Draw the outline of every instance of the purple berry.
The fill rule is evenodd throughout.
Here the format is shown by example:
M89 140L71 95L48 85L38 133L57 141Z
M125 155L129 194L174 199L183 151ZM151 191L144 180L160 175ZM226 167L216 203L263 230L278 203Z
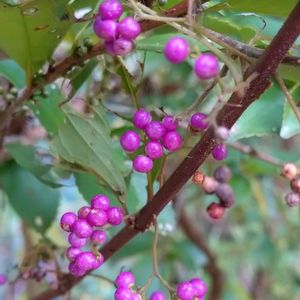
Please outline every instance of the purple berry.
M78 255L82 252L79 248L69 247L66 252L66 256L69 261L74 261L77 256Z
M181 136L178 132L174 131L170 131L163 136L163 146L168 150L172 152L177 151L182 145L183 141Z
M111 55L111 56L115 56L117 54L114 52L113 45L114 47L114 42L112 41L105 41L104 43L104 47L107 53Z
M108 223L111 224L113 226L115 226L121 224L123 220L123 212L121 208L119 207L112 207L107 211Z
M226 183L231 179L232 175L231 169L229 167L225 166L219 166L219 167L215 169L214 173L214 177L217 181L222 183Z
M102 20L98 15L95 19L94 24L94 31L99 37L104 39L106 41L111 41L115 40L117 31L118 24L117 23L115 20Z
M83 247L86 243L86 238L82 238L78 237L75 233L70 233L68 237L68 240L72 247L75 248L79 248Z
M285 200L286 204L290 207L295 207L300 205L300 194L295 192L290 192L285 195Z
M155 141L149 141L145 146L145 152L148 157L154 160L159 158L163 156L163 148L161 144L159 142Z
M143 300L140 294L137 293L133 293L132 298L130 299L135 300Z
M205 130L209 125L207 118L207 115L203 113L199 112L193 114L190 120L190 124L193 129L198 131Z
M133 18L131 17L126 17L119 22L117 30L118 36L126 39L131 40L135 39L141 32L141 28L140 24Z
M155 291L151 294L150 299L151 300L166 300L166 297L164 293L158 290L159 291Z
M167 131L175 131L177 128L178 124L178 120L174 119L174 118L175 117L167 115L169 116L165 116L162 121L162 124Z
M135 285L135 279L133 273L128 271L125 271L120 273L119 274L116 278L115 283L118 289L119 288L129 288Z
M214 78L218 75L219 71L219 65L218 60L214 55L210 54L202 54L195 60L194 70L196 74L200 79L204 80Z
M92 234L90 239L93 244L104 244L107 238L107 235L105 231L103 230L94 230Z
M93 208L88 215L87 218L88 223L93 226L103 226L106 224L107 220L107 214L104 210Z
M108 210L110 206L110 202L109 198L106 195L100 194L96 195L91 199L91 206L92 208L101 209L105 211L107 211Z
M133 123L135 127L142 130L151 122L152 118L150 113L143 109L138 109L140 110L136 111L133 117Z
M118 38L118 39L114 41L113 46L113 51L115 55L124 56L128 54L132 51L134 47L134 43L130 40L123 38Z
M107 19L115 20L117 19L121 16L123 11L122 4L120 1L116 0L106 0L102 2L99 7L99 15L101 16L102 20L109 20Z
M227 157L228 153L228 152L227 148L225 144L219 144L215 146L212 152L212 155L215 160L223 160Z
M77 220L77 217L75 213L71 212L68 212L63 215L62 216L60 221L60 225L63 230L67 232L71 232L73 229L74 225Z
M136 132L132 130L127 130L129 131L124 132L121 137L120 140L121 146L125 152L134 152L139 148L141 141L139 136Z
M133 161L133 169L138 172L143 173L147 173L151 171L153 167L153 161L148 157L143 155L139 155L135 157Z
M193 300L196 295L196 291L193 286L190 282L182 282L178 284L177 288L176 293L179 298L179 299L184 300Z
M87 206L84 206L79 209L77 215L78 213L78 218L81 219L85 219L90 212L91 211L91 207Z
M121 287L122 288L117 288L114 295L114 299L117 300L132 300L133 293L132 292L129 288Z
M79 269L83 270L86 272L90 270L98 268L103 262L103 255L97 256L92 252L88 251L86 252L82 252L76 257L75 262Z
M7 276L4 274L0 274L0 285L4 285L7 281Z
M189 45L187 41L183 38L175 36L168 41L165 46L164 51L165 56L168 61L174 64L178 64L182 62L188 57L189 53Z
M86 238L90 237L93 231L92 227L86 220L82 219L78 220L77 220L74 225L73 232L80 238Z
M196 296L200 298L204 296L205 296L206 292L207 292L207 288L206 283L202 280L198 278L194 278L190 280L190 282L193 286L196 291Z
M68 269L70 273L71 274L76 277L80 277L84 275L86 271L85 270L80 268L76 263L77 262L73 261L69 263Z
M161 138L162 138L166 131L166 130L162 124L158 121L151 121L145 128L145 132L148 137L152 140L157 140Z

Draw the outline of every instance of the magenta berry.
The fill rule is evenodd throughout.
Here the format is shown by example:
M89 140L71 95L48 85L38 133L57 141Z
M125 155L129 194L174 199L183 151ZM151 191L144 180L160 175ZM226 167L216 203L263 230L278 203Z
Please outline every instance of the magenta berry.
M215 146L212 152L212 155L215 160L223 160L227 157L228 153L228 152L227 148L225 144L219 144Z
M100 194L96 195L91 199L91 207L93 208L100 209L106 211L108 210L110 206L110 202L109 198L106 195Z
M71 263L70 261L70 265L69 263L68 269L70 273L71 274L76 277L80 277L84 275L86 272L85 270L80 268L76 263L77 262L73 261Z
M137 293L133 293L132 298L130 299L135 300L143 300L140 294Z
M183 141L181 136L178 132L174 131L170 131L163 136L163 146L168 150L172 152L176 151L181 148Z
M155 141L149 141L145 146L145 152L148 157L154 160L159 158L163 156L163 148L161 144L159 142Z
M105 231L103 230L97 230L93 231L93 232L90 238L90 239L93 244L99 244L97 245L104 244L107 238L107 235Z
M124 133L123 134L120 139L121 146L125 152L134 152L139 148L141 141L139 136L136 132L132 130L129 130Z
M153 167L153 161L148 157L143 155L139 155L135 157L133 161L133 169L138 172L143 173L147 173L151 171Z
M117 54L114 52L113 45L114 47L114 42L112 41L105 41L104 43L104 47L107 53L111 55L111 56L115 56Z
M119 287L121 288L117 288L114 295L114 299L117 300L132 300L133 293L132 292L129 288L123 287Z
M150 299L151 300L166 300L166 297L164 293L158 290L159 291L155 291L151 294Z
M118 37L121 37L126 39L131 40L135 39L141 32L141 27L140 25L134 18L130 17L126 17L120 21L118 25L117 31Z
M200 298L205 296L205 295L207 291L207 287L204 281L198 278L194 278L190 280L190 282L193 286L196 292L196 296Z
M194 70L196 74L200 79L204 80L214 78L218 75L219 71L219 65L218 60L214 55L210 54L202 54L195 60Z
M168 41L165 46L164 51L165 56L168 61L174 64L178 64L182 62L188 57L189 53L189 47L188 43L184 38L178 37L175 36Z
M75 260L75 264L79 267L79 269L83 270L86 272L90 270L98 268L101 264L102 264L103 260L102 256L97 257L93 252L88 251L86 252L82 252L77 256Z
M166 130L162 124L158 121L151 121L145 128L145 132L148 137L152 140L157 140L161 138L162 138L166 131Z
M93 208L88 215L87 218L88 223L93 226L103 226L106 224L107 220L107 214L104 210Z
M123 220L123 212L121 208L119 207L112 207L108 209L107 214L108 219L108 223L114 226L121 224Z
M138 109L140 110L136 111L133 117L133 123L135 127L142 130L151 122L152 118L150 113L143 109Z
M0 285L4 285L7 281L7 276L5 274L1 274L0 272Z
M60 221L60 225L63 230L67 232L71 232L73 229L74 225L77 220L77 215L72 212L67 212L62 216Z
M199 112L198 112L194 114L193 114L190 120L190 124L193 129L197 131L201 131L206 129L209 125L207 117L207 115L203 113Z
M135 285L135 279L133 273L128 271L125 271L120 273L119 274L116 278L115 283L118 289L119 288L129 288Z
M94 31L98 36L106 41L111 41L115 40L117 31L118 24L117 23L115 20L103 20L99 17L96 17L94 23Z
M91 207L87 206L84 206L79 209L77 215L78 213L78 218L81 219L85 219L90 212L91 211Z
M80 249L80 248L69 247L66 252L66 256L69 261L74 261L78 254L79 255L82 251Z
M76 221L73 228L73 232L80 238L86 238L90 237L93 231L92 227L87 221L83 219L80 219Z
M115 55L124 56L128 54L132 51L134 47L134 43L130 40L123 38L118 38L118 39L114 41L113 46L113 52Z
M179 298L179 299L184 300L193 300L196 295L196 291L193 286L190 282L182 282L178 284L177 288L176 293Z
M82 238L78 237L75 233L70 233L68 237L68 241L73 248L79 248L83 247L86 243L86 238Z
M117 0L106 0L101 3L99 7L99 15L100 15L102 20L115 20L119 18L122 14L123 10L121 2Z
M171 116L168 115L164 117L162 121L162 124L167 131L175 131L177 128L178 124L178 120L177 120L173 118L175 117Z

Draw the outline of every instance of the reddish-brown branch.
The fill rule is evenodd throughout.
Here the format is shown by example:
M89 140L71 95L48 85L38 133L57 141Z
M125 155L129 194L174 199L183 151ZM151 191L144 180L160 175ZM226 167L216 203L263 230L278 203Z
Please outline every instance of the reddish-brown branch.
M270 77L274 75L277 68L300 33L300 0L282 27L269 46L254 66L245 73L245 79L257 75L250 83L243 93L240 91L233 94L230 99L228 104L222 108L217 117L218 124L231 128L238 119L251 103L255 101L270 85ZM126 226L117 234L100 250L103 254L106 260L122 248L128 242L140 232L147 230L151 223L154 215L158 215L173 198L176 194L205 160L217 143L214 134L214 128L211 126L173 173L158 192L154 195L153 199L142 208L137 214L134 226L130 225ZM57 290L49 290L35 297L34 300L47 300L62 294L82 280L68 275L64 285L61 284Z

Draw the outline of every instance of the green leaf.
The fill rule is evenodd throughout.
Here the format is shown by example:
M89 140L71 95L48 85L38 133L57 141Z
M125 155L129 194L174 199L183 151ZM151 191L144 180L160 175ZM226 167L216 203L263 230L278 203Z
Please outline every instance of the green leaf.
M50 57L53 51L60 41L71 24L69 20L68 12L66 8L67 0L35 0L28 1L24 4L16 6L0 5L0 27L2 28L0 32L0 47L7 55L13 59L25 70L27 77L27 81L31 82L33 74L40 69L43 65Z
M109 135L110 131L105 119L105 115L101 106L99 105L93 109L94 115L91 117L80 115L73 112L66 112L65 122L59 129L58 134L55 136L51 145L51 150L54 155L57 156L71 164L78 166L84 171L97 177L101 185L103 183L116 193L122 195L126 193L126 188L124 180L119 167L113 159L113 149L110 136Z
M245 12L252 12L254 13L270 15L280 17L287 17L291 11L295 6L297 4L297 0L286 0L283 5L282 1L267 0L228 0L227 2L231 7L233 10L237 10Z
M0 74L8 80L18 88L20 89L24 87L25 87L26 83L25 78L25 74L23 70L15 61L8 59L0 61Z
M51 224L55 217L57 212L59 201L59 192L42 183L38 180L29 172L12 162L11 162L1 167L0 174L0 178L1 184L9 199L9 202L22 219L23 219L31 226L41 233L44 234Z

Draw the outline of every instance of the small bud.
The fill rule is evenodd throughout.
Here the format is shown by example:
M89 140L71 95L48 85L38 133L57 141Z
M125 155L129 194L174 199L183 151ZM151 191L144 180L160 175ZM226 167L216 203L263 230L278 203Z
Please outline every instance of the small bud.
M213 219L217 220L220 219L224 216L225 210L225 209L221 204L217 203L212 203L208 206L207 211L208 215Z
M281 170L281 175L286 178L286 179L291 180L297 175L297 168L294 164L290 163L288 163L284 165Z
M222 141L226 141L228 139L230 131L224 126L219 126L221 127L216 128L215 133L216 138Z
M205 178L204 174L199 171L196 171L193 176L192 181L194 184L198 185L202 185L202 184L204 180L204 176Z
M285 199L286 204L290 207L295 207L300 205L300 194L298 193L292 192L288 192L290 193L286 194Z
M229 167L225 166L221 166L217 168L216 169L214 172L214 178L218 181L222 183L226 183L227 182L231 179L232 175L232 173Z
M296 177L291 180L290 185L290 186L292 190L293 191L297 193L300 193L300 175L297 175Z
M214 193L218 185L218 182L213 178L208 176L204 176L204 179L202 185L204 190L207 194L211 194Z
M217 187L215 192L221 203L225 208L228 208L232 207L235 201L235 199L233 191L230 185L226 184L219 184Z

